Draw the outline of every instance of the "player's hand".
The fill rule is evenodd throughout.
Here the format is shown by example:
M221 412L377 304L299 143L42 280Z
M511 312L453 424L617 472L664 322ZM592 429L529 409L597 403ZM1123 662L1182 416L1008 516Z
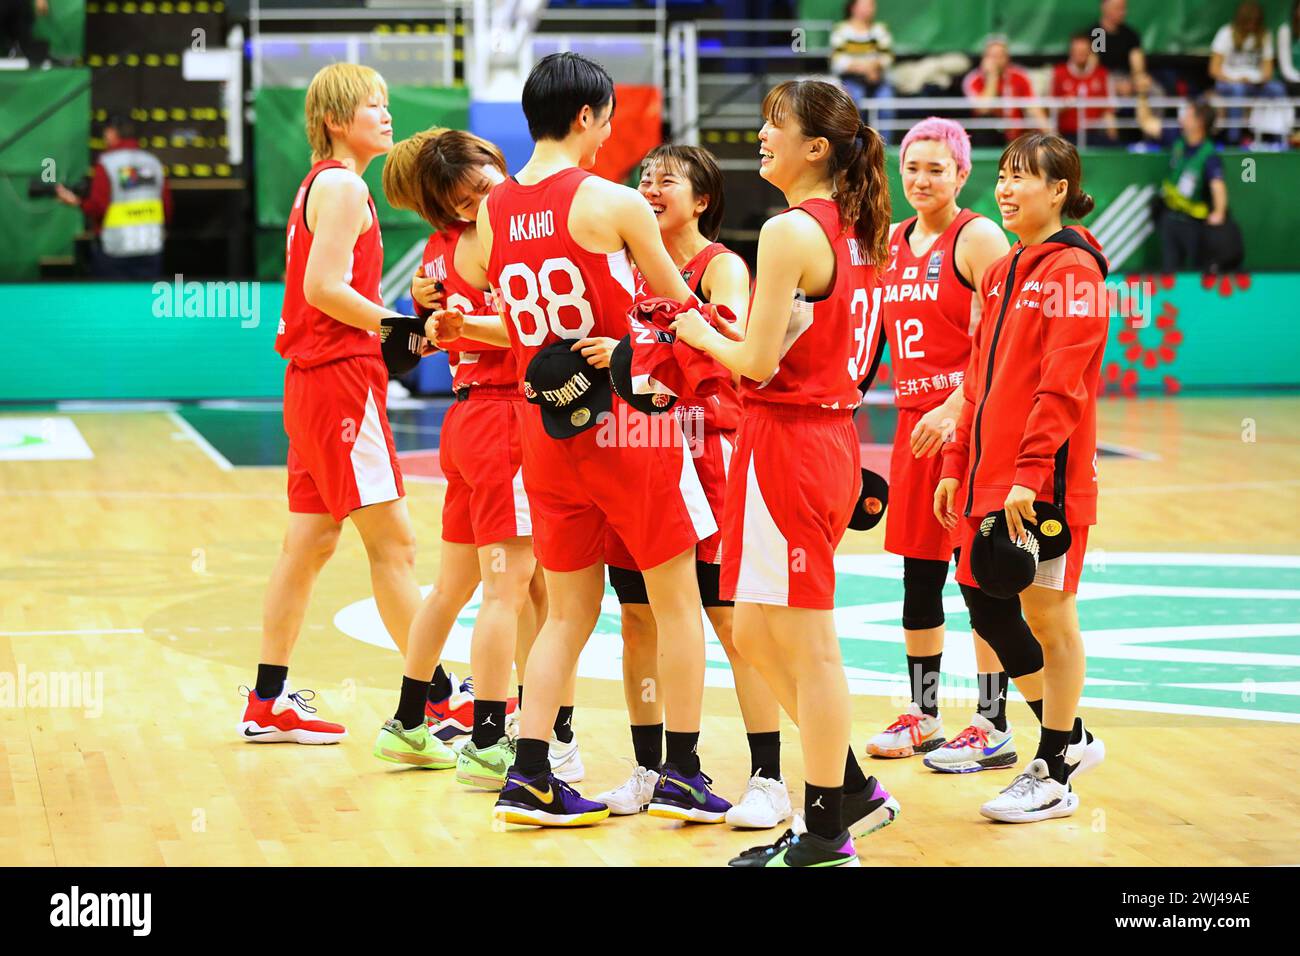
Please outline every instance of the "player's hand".
M439 281L425 277L422 264L417 270L412 280L411 291L412 298L421 308L431 312L439 311L445 308L445 294Z
M710 310L711 325L716 329L726 338L732 341L741 341L745 338L738 322L728 320L726 316L731 314L729 309L723 312L724 307L713 306Z
M55 197L61 202L71 206L81 206L81 199L73 192L61 183L55 183Z
M1035 493L1029 488L1015 484L1010 490L1004 504L1004 510L1007 518L1008 530L1011 540L1017 542L1025 533L1024 522L1035 526L1037 522L1034 509Z
M948 477L942 479L935 488L933 508L935 516L945 529L951 530L957 525L958 517L955 507L956 493L960 483L957 478Z
M941 451L942 443L949 438L955 427L955 423L942 404L926 413L919 419L910 437L911 450L915 458L929 458Z
M464 325L464 316L459 310L451 309L436 311L426 319L425 330L426 337L438 343L442 343L454 340L461 336Z
M1215 211L1208 214L1207 219L1207 224L1213 226L1218 226L1223 225L1226 219L1226 213Z
M670 328L675 333L678 340L697 348L701 347L703 342L706 341L711 324L705 319L698 309L693 308L678 313Z
M611 355L619 340L607 337L593 337L578 340L571 346L571 351L580 351L589 364L598 369L605 369L609 367Z

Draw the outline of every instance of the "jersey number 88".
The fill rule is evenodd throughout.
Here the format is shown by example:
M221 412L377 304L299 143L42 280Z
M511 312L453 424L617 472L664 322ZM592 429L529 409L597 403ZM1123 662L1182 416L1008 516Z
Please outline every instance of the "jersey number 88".
M594 327L594 318L590 304L585 298L586 286L579 269L566 257L547 258L536 273L525 263L512 263L503 268L499 277L500 294L523 345L531 347L540 346L546 339L549 332L562 339L575 339L587 337ZM556 292L552 280L557 272L568 276L570 291ZM524 287L522 296L517 294L517 285ZM566 314L561 311L567 307L571 310Z

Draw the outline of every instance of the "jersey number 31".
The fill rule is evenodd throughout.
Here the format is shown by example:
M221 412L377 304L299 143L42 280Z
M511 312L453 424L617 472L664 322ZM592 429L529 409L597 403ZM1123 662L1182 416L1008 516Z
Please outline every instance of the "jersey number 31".
M848 373L855 383L860 382L867 372L873 356L870 352L870 345L875 341L881 301L881 289L878 285L870 292L864 288L855 288L850 305L850 314L853 321L854 349L848 361Z

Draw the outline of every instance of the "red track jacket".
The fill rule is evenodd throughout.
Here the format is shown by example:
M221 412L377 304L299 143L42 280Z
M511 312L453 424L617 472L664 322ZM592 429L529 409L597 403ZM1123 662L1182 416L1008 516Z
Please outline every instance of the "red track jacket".
M988 268L982 282L983 311L963 384L965 403L954 438L944 446L942 476L958 478L965 488L958 500L966 516L978 517L1002 508L1013 484L1035 489L1038 499L1052 501L1064 508L1069 524L1082 527L1096 523L1096 409L1110 303L1103 283L1109 267L1097 241L1084 227L1072 226L1031 247L1017 243L1005 257Z

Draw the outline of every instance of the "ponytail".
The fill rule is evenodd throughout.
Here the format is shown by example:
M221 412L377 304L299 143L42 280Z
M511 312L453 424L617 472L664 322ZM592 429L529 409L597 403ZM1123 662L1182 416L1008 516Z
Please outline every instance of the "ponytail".
M837 173L835 180L835 195L842 222L854 224L858 238L869 252L874 262L883 265L888 259L888 235L891 216L891 201L885 169L885 146L881 135L867 124L861 122L852 148L853 156L848 165Z

